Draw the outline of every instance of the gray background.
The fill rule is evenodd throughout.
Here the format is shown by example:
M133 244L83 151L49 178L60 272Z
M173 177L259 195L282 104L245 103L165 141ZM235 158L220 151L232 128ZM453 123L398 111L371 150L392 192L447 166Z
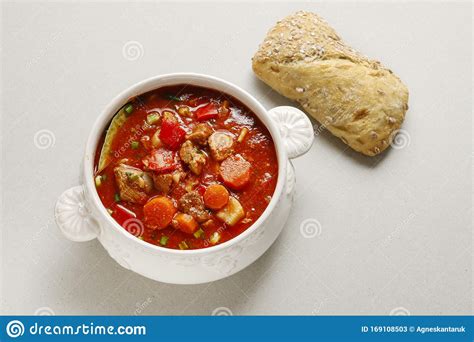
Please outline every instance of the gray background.
M5 314L209 314L223 306L235 314L470 314L472 310L472 123L472 9L470 3L283 3L113 3L2 3L2 131L1 311ZM347 42L367 55L379 59L400 76L410 90L409 109L404 126L405 146L374 158L364 157L350 150L327 132L318 133L310 152L295 162L297 177L297 199L284 231L269 251L253 265L226 280L195 286L177 286L154 282L119 267L97 241L73 244L61 236L53 220L54 202L62 191L79 183L79 169L86 137L98 113L116 94L133 83L157 74L184 71L205 73L224 78L248 90L268 108L290 103L253 77L250 59L269 28L279 19L299 9L313 10L327 19ZM313 238L304 238L300 228L306 219L319 222L321 228ZM138 41L136 53L126 48L129 41Z

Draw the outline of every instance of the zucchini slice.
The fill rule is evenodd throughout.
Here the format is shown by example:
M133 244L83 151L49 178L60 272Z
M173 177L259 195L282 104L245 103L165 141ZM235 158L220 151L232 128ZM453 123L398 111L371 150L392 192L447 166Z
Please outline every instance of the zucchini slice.
M98 164L98 173L104 170L110 163L112 159L112 154L111 147L113 140L117 134L119 130L123 125L127 119L129 115L125 109L129 104L128 103L122 107L115 115L112 120L110 124L102 147Z

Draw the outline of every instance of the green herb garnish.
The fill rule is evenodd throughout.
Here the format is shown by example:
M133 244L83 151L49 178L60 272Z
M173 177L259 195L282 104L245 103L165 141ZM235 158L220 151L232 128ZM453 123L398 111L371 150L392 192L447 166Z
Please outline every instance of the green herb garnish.
M182 250L188 249L189 247L187 243L186 244L186 240L185 242L184 240L179 243L179 248Z
M200 228L195 232L193 234L195 238L199 238L203 236L204 234L204 233L203 229Z
M155 123L159 120L160 117L158 113L150 113L149 115L148 113L146 120L149 125L151 125Z
M138 149L139 145L139 142L137 141L132 141L131 144L131 148L134 149Z
M182 101L180 97L177 97L172 95L168 95L166 96L169 100L176 101Z
M137 179L141 176L139 174L127 171L126 173L125 173L128 178L129 179L133 181L139 180Z
M114 197L114 201L116 202L120 202L121 200L121 198L119 194L117 193L115 193Z
M160 240L160 244L163 246L166 246L167 242L168 242L169 238L168 236L163 235Z
M134 109L132 104L127 104L129 105L126 105L124 109L127 114L129 115L133 112L133 108Z

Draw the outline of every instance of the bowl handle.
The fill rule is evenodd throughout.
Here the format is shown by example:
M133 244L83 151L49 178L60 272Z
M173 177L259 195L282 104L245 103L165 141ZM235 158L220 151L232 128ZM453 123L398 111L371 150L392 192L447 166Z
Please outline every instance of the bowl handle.
M313 127L309 119L304 112L294 107L288 106L280 106L269 110L270 117L277 123L287 151L288 157L291 159L298 157L306 153L312 145L314 138L314 134Z
M55 218L57 224L64 236L70 240L82 242L91 240L99 236L100 230L99 224L86 207L83 186L75 186L63 192L57 200L55 208Z

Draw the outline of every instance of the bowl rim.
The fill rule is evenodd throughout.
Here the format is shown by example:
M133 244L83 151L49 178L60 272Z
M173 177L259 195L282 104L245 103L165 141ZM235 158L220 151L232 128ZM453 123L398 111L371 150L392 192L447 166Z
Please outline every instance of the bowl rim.
M262 104L249 93L237 85L217 77L198 73L182 72L157 75L133 84L121 92L107 104L95 121L89 134L83 160L83 183L89 198L97 209L101 219L108 223L118 232L131 241L153 251L181 256L208 254L221 251L239 243L244 240L257 230L271 215L282 195L286 177L288 158L285 146L276 122L272 119ZM276 152L278 165L278 177L276 186L270 202L264 211L256 221L244 231L231 239L220 244L204 248L187 250L181 250L163 247L144 241L129 233L113 219L102 203L94 184L94 162L95 154L100 137L113 116L127 101L136 96L158 88L180 84L188 84L217 90L236 98L251 110L267 128L273 140ZM205 86L201 83L210 83Z

